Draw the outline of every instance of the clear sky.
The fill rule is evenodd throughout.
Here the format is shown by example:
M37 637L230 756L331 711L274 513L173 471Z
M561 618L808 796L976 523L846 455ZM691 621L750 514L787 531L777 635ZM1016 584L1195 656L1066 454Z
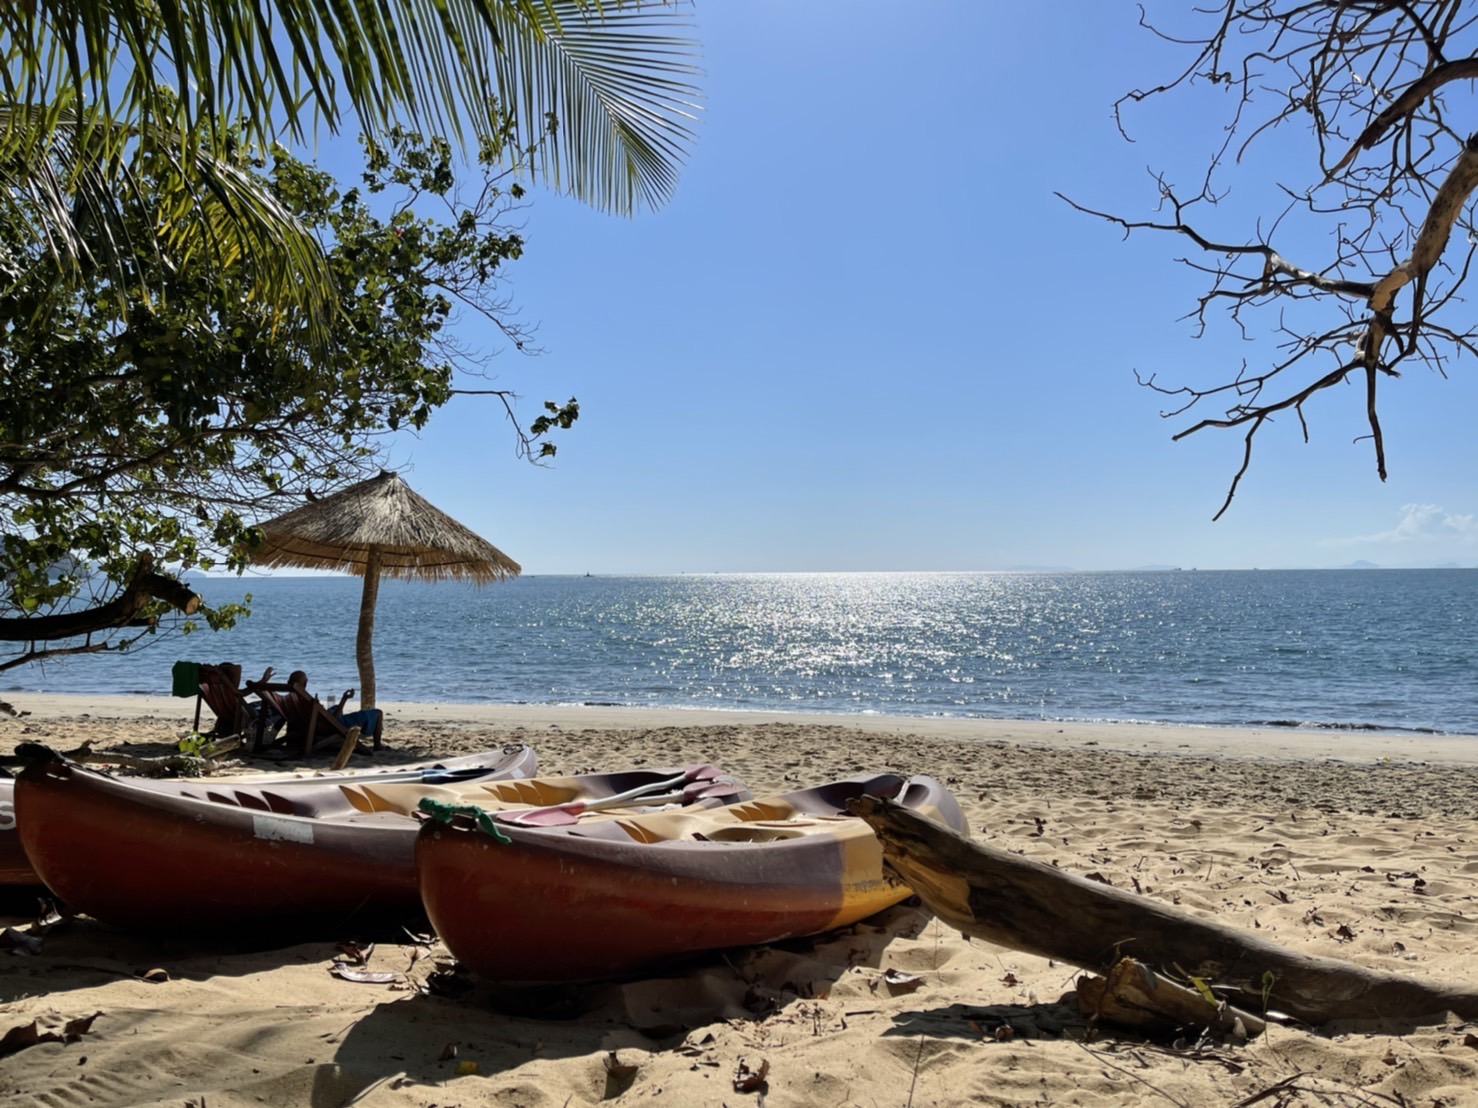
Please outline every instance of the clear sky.
M1187 245L1168 236L1132 238L1069 209L1053 192L1134 218L1151 218L1157 197L1147 167L1190 185L1219 141L1227 95L1211 89L1127 113L1131 144L1116 131L1111 106L1123 92L1168 80L1185 56L1137 26L1136 4L1111 0L1019 4L950 0L904 5L873 0L702 0L693 16L704 53L706 103L699 138L670 205L630 220L606 216L537 188L526 214L527 255L508 271L523 321L537 326L541 357L501 356L498 383L522 393L530 419L543 399L579 398L583 415L547 469L519 462L498 410L466 397L436 415L421 437L397 439L388 459L417 491L498 545L532 574L748 571L1201 568L1478 564L1473 367L1459 364L1449 381L1416 366L1383 390L1389 482L1380 483L1363 425L1363 388L1335 388L1309 406L1310 444L1292 417L1261 434L1252 469L1227 516L1211 522L1242 456L1240 432L1207 432L1173 444L1187 420L1162 420L1163 399L1136 385L1134 372L1205 385L1276 356L1271 342L1245 341L1224 320L1199 341L1186 320L1200 286L1175 261ZM1209 229L1240 242L1277 181L1305 187L1318 175L1313 147L1292 133L1268 144L1226 181L1236 187ZM458 335L471 344L497 344L468 318ZM1323 244L1309 239L1305 267L1324 266Z

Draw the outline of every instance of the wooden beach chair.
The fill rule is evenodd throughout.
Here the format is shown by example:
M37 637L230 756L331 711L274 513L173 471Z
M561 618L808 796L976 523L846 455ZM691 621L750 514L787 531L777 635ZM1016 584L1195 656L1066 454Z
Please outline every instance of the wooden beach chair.
M264 677L261 682L248 682L248 688L257 693L264 707L260 715L263 721L271 712L284 722L280 740L289 745L301 738L303 757L311 755L318 744L333 741L343 744L355 727L373 738L373 748L379 749L382 739L382 716L377 713L371 718L360 721L353 719L358 713L350 713L346 722L343 708L355 690L347 689L333 709L326 708L316 695L290 683L269 683ZM259 749L264 739L265 727L259 725L257 745Z
M241 667L233 663L223 663L216 665L200 663L198 690L193 730L199 733L203 705L209 706L215 717L215 723L208 735L213 738L225 738L244 734L250 727L255 715L246 690L241 687Z

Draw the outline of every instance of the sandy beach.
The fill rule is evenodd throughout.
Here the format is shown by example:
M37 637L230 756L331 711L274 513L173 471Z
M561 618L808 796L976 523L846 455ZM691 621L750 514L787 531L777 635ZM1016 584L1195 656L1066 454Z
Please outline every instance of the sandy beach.
M615 1103L800 1106L1239 1104L1478 1105L1478 1027L1438 1014L1419 1028L1339 1023L1318 1032L1276 1025L1247 1044L1164 1044L1089 1026L1065 997L1080 974L1071 967L966 938L910 902L839 933L706 959L638 981L519 996L478 985L456 997L424 991L446 950L389 935L377 943L368 968L395 975L388 983L354 983L329 974L337 943L326 938L263 951L198 936L158 938L112 931L82 916L45 935L39 954L6 954L0 986L0 1037L15 1027L82 1031L69 1042L42 1042L0 1058L0 1102L18 1105L404 1105L516 1105L539 1108ZM743 778L757 795L873 770L932 774L955 791L978 840L1171 901L1285 946L1438 981L1478 984L1478 739L1289 731L606 709L388 704L383 764L530 742L545 773L710 761ZM163 698L74 698L5 694L20 716L0 715L0 754L23 742L160 754L189 732L194 701ZM0 925L26 927L31 906L13 904ZM736 1078L765 1066L764 1083L742 1091ZM918 979L896 987L887 970Z

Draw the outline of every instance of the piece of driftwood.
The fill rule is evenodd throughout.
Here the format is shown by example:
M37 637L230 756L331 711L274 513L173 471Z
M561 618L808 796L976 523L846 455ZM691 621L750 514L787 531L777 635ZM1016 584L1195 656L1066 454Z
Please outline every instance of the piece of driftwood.
M1266 1021L1250 1012L1234 1007L1224 1000L1210 1001L1199 991L1174 982L1134 959L1125 957L1119 960L1104 977L1084 976L1077 979L1076 990L1079 1009L1096 1022L1105 1021L1142 1030L1151 1034L1198 1034L1203 1032L1243 1039L1258 1036L1265 1030Z
M24 765L32 761L49 761L59 757L78 764L115 766L143 776L207 775L216 767L215 760L221 756L239 748L243 743L239 736L215 742L198 756L179 754L156 757L144 757L116 752L94 752L90 739L72 750L57 753L40 744L22 743L17 746L13 757L4 760L7 764Z
M1451 1012L1465 1019L1478 1019L1478 986L1440 984L1364 968L1342 960L1294 952L1146 896L1126 892L983 844L881 798L862 797L849 801L849 809L870 823L882 843L887 867L914 890L933 913L966 934L1021 951L1038 954L1104 974L1125 955L1174 978L1198 977L1238 1006L1257 1011L1277 1010L1316 1026L1337 1019L1409 1019Z

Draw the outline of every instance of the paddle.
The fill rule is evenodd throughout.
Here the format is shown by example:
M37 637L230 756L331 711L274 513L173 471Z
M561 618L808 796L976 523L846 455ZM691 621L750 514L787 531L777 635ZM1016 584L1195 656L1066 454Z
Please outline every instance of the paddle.
M722 778L711 781L697 781L680 790L660 795L643 795L612 803L612 798L591 802L590 807L597 810L631 804L656 805L680 801L685 804L691 804L707 799L740 795L746 792L745 786L731 778Z
M608 797L586 802L573 802L555 806L494 813L493 818L498 822L519 826L551 827L575 825L583 813L621 806L637 800L656 802L689 797L689 790L693 790L692 799L724 795L741 791L740 787L730 781L722 780L721 771L710 765L688 767L682 774L669 779L652 782ZM669 796L653 796L676 786L685 786L677 794Z

